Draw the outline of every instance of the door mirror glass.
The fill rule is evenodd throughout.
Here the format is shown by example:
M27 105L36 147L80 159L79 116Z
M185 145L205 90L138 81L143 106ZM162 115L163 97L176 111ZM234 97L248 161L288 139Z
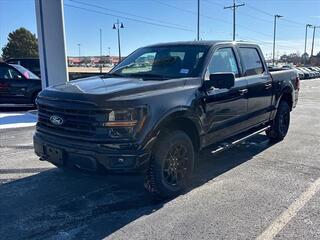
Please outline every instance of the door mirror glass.
M215 74L210 74L209 80L208 81L204 81L204 88L207 90L211 89L212 87L220 89L228 89L232 88L235 84L235 77L234 73L213 73Z

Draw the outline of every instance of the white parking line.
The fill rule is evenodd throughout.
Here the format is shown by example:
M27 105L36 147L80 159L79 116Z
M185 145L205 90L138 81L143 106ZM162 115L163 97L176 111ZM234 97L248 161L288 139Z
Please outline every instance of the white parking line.
M302 207L304 207L307 202L311 200L311 199L320 189L320 178L319 178L309 186L307 190L289 206L287 210L283 212L280 216L275 219L263 233L256 238L256 240L270 240L274 238L286 225L299 211Z

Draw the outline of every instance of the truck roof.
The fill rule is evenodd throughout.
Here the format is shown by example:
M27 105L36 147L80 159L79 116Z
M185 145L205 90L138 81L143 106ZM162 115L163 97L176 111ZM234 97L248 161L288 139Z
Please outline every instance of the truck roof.
M256 45L254 43L246 41L238 41L222 40L214 40L216 41L210 40L203 40L199 41L181 41L173 42L159 43L146 46L148 47L167 46L185 45L202 46L212 46L220 44L239 44Z

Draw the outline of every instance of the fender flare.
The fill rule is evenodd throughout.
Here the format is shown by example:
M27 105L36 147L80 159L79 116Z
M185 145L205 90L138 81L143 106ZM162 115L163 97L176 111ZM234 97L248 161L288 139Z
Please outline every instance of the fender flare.
M293 88L289 87L291 86L287 86L285 87L281 90L281 94L280 92L278 99L277 97L276 108L277 110L278 108L278 107L280 103L280 102L285 94L287 94L291 96L291 100L293 103Z
M168 124L178 119L185 119L192 122L195 127L197 131L197 134L200 138L201 130L201 122L199 118L191 108L189 107L178 106L173 109L171 109L162 116L154 125L148 135L145 139L148 139L146 145L150 145L150 144L155 142L156 138L161 134L161 129L162 129Z

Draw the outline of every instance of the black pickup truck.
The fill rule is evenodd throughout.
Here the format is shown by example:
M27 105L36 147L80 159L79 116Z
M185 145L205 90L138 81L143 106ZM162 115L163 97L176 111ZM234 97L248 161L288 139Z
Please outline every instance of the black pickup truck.
M146 175L145 187L152 193L163 198L175 196L186 188L191 179L197 152L210 145L220 147L228 143L233 143L264 130L272 142L280 141L286 136L289 126L291 110L296 106L299 88L299 79L295 70L288 70L269 73L260 49L257 45L243 42L211 41L196 41L159 44L140 48L130 55L106 75L78 80L47 88L41 92L37 99L38 109L38 121L34 138L34 148L37 155L59 167L70 166L93 171L103 169L112 172L121 172L144 171Z

